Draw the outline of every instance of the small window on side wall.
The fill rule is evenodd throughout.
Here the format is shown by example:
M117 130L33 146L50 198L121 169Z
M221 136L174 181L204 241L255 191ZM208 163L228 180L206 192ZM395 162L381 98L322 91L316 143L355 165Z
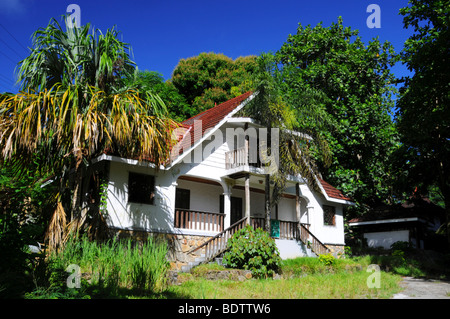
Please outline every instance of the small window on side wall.
M324 205L323 204L324 221L324 225L329 226L334 226L336 225L335 218L336 213L335 208L334 206Z
M129 202L145 204L149 204L153 205L154 201L155 193L154 176L144 174L134 173L129 172L128 189L128 200Z
M175 208L190 210L190 190L188 189L176 188L175 204Z

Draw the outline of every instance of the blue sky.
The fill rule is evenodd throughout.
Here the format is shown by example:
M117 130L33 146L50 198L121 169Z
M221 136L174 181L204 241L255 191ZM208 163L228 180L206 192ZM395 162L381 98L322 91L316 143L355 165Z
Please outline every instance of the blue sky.
M79 0L0 0L0 91L18 92L18 88L15 84L15 68L18 62L28 55L26 48L31 46L31 35L36 29L46 26L52 17L59 19L67 10L69 4L79 4L81 24L90 23L94 27L104 31L116 25L121 34L122 40L130 44L133 50L134 60L140 69L160 72L165 79L170 79L173 70L180 59L195 56L202 52L211 52L222 53L232 58L248 55L258 55L263 52L276 52L290 35L296 32L298 24L315 26L321 21L326 28L341 15L345 26L360 30L360 36L365 43L377 36L383 41L387 40L393 44L396 52L400 52L404 42L411 34L411 30L403 29L402 18L398 13L399 9L407 5L407 0L341 0L337 1L323 0L264 1L244 0L210 1L188 0L140 1L130 0L89 1ZM380 8L381 28L369 28L365 22L371 13L365 12L369 4L377 4ZM401 76L407 74L406 68L399 64L393 68L394 75Z

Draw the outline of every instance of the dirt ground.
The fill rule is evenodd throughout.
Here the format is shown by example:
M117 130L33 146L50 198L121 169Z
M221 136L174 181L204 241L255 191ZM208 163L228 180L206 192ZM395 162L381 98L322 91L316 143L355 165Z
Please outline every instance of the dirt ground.
M399 293L394 295L392 299L450 299L450 282L436 280L424 279L420 279L409 277L404 277L400 285L405 288L404 290Z

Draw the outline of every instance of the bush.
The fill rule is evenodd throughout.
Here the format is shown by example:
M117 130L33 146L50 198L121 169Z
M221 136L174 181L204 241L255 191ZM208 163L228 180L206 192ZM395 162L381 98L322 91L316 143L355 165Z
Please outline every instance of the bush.
M390 249L394 251L397 250L405 251L410 251L411 249L412 248L410 243L405 241L396 241L398 242L394 242L391 246Z
M279 270L281 263L281 259L277 248L274 239L270 237L268 233L259 228L255 230L248 224L246 227L235 233L228 243L228 250L224 255L223 262L227 267L244 269L252 271L252 275L256 277L267 277L272 276Z
M319 261L323 263L326 266L332 266L335 262L336 260L334 256L330 254L321 254L323 255L319 255Z

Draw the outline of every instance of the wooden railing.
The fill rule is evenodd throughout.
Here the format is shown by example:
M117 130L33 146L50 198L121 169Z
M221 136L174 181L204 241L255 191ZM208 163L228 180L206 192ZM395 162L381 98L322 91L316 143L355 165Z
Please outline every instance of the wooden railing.
M245 147L242 147L225 153L225 165L226 169L230 169L238 167L243 165L247 165L248 163L248 155L247 151Z
M297 233L298 235L298 229L297 224L299 223L292 221L283 221L279 220L279 223L280 233L278 238L283 239L294 239L298 238ZM265 218L257 218L251 217L251 221L250 223L253 228L259 228L264 229L265 227Z
M248 218L244 217L223 231L207 241L201 245L190 251L189 253L192 253L200 249L205 248L205 262L207 262L219 255L227 249L228 240L232 237L234 233L243 228L247 223L247 219Z
M175 210L174 227L195 230L211 231L215 232L219 232L223 231L224 227L224 214L220 213L206 212L202 211L182 209L176 208Z
M306 228L303 224L299 224L301 225L298 225L299 234L299 238L303 243L315 253L318 255L325 254L329 253L330 251L326 246L309 231L307 227Z
M245 147L242 147L225 153L225 167L226 169L230 169L245 165L247 165L255 167L261 167L262 164L259 158L260 157L256 157L254 162L249 155L249 154Z
M298 222L290 221L283 221L279 220L279 237L277 238L290 240L293 239L299 239L306 245L317 255L329 253L329 249L316 237L309 231L309 224L303 224L298 225ZM260 228L264 229L265 223L265 218L253 218L252 216L250 223L253 228Z
M281 221L281 219L279 223L280 233L280 239L289 239L289 240L298 238L298 222L288 221Z
M259 228L264 229L265 227L265 218L261 218L251 217L250 220L250 225L255 229Z
M308 230L310 224L299 224L298 222L288 221L280 221L280 239L299 239L313 251L316 255L326 254L330 252L328 248ZM226 229L197 247L187 253L193 253L203 248L205 257L205 262L208 262L225 251L227 247L228 240L232 237L234 233L243 228L247 225L247 218L244 217ZM250 225L254 228L260 228L264 229L265 218L250 218ZM179 210L180 212L187 210Z

